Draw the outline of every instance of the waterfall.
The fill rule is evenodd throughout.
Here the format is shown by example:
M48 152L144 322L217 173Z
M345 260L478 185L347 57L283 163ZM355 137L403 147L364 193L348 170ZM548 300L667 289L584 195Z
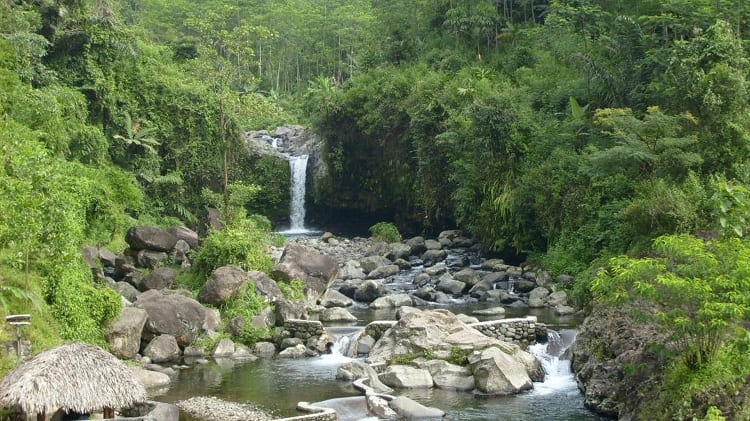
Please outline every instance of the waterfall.
M307 169L308 155L303 155L299 156L288 156L290 165L291 181L290 192L291 196L290 211L290 228L288 233L304 233L308 231L304 225L305 215L306 173Z
M577 384L571 369L571 361L565 357L566 351L574 344L577 332L575 330L565 329L559 332L550 329L548 332L548 339L547 343L538 343L529 347L529 352L533 354L540 362L545 373L545 377L544 382L534 384L534 394L541 395L546 395L563 392L578 393Z
M364 327L360 326L330 326L326 328L327 333L332 337L334 341L330 349L330 354L326 354L321 357L320 361L327 364L340 364L351 361L357 355L357 340L364 331Z

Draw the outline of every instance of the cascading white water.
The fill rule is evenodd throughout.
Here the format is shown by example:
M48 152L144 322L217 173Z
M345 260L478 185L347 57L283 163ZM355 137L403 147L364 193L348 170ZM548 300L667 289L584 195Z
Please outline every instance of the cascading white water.
M291 184L290 191L291 195L290 212L290 232L305 232L307 231L304 225L305 215L306 174L308 158L308 155L303 155L299 156L289 156L290 169L291 175Z
M318 362L325 364L339 364L351 361L356 354L357 341L364 330L362 326L356 327L340 326L342 327L327 327L326 330L330 336L335 340L330 349L331 353L322 355Z
M548 342L544 344L540 343L535 344L529 347L529 352L533 354L540 361L545 374L544 382L534 384L534 389L532 393L538 395L547 395L555 393L568 393L578 394L577 384L574 376L571 370L571 360L564 358L565 352L572 346L575 341L577 332L574 330L566 329L559 332L552 330L548 330Z

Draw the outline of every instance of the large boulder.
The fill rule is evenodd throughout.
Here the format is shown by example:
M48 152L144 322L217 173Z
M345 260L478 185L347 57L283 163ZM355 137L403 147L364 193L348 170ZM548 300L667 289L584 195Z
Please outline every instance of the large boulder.
M430 266L435 264L446 259L448 253L444 250L438 249L437 250L433 249L428 249L421 257L421 258L426 266Z
M111 287L123 297L132 303L137 299L139 292L136 288L129 283L121 281L116 283Z
M479 282L480 276L478 272L473 269L469 268L465 268L453 274L453 278L464 283L469 286L473 286Z
M442 389L468 391L473 390L475 386L475 382L471 372L468 368L452 364L443 360L436 359L425 361L418 363L418 367L429 371L433 379L435 386Z
M411 248L409 245L401 243L391 243L390 246L390 250L386 257L394 261L398 259L403 259L408 258L411 253Z
M368 279L381 279L390 277L396 275L400 270L397 265L384 265L386 266L381 266L377 268L370 272L367 276Z
M158 290L171 288L177 276L178 272L174 269L167 267L161 267L154 270L143 278L143 280L140 286L142 290L151 290L155 289Z
M333 308L328 308L321 313L319 317L321 322L354 322L358 319L346 310L346 309L338 307L331 307Z
M352 305L353 303L351 299L338 291L332 289L328 289L320 301L320 304L326 308L335 307L347 307Z
M426 251L427 249L425 245L425 240L422 236L418 236L412 238L405 241L405 244L410 247L410 255L420 255Z
M373 309L391 308L398 307L409 306L413 305L413 300L409 295L404 293L398 294L393 294L380 297L370 303L369 307Z
M353 298L357 301L368 303L372 302L376 299L387 294L385 287L380 283L373 280L368 280L359 285L355 291Z
M200 302L209 304L218 307L225 303L243 290L247 284L250 278L247 272L235 265L228 265L216 269L201 289L198 296Z
M466 288L466 284L464 282L458 281L449 277L444 277L437 283L436 289L443 292L454 295L461 295L465 288Z
M337 370L336 379L353 381L363 378L369 378L368 385L378 393L388 393L392 392L392 389L383 384L379 379L378 375L370 365L360 361L353 361L340 366Z
M445 417L445 412L437 408L427 407L409 398L402 396L398 396L389 402L390 408L398 415L399 419L405 419L409 420L416 419L435 419Z
M545 300L549 294L549 292L546 288L542 287L538 287L534 289L529 293L529 307L534 308L540 308L545 306Z
M476 351L469 355L469 359L474 375L477 390L482 393L493 395L504 395L513 394L533 388L531 379L524 364L514 358L504 350L495 347L491 347L480 351Z
M516 345L506 343L487 336L461 322L456 315L445 309L434 309L436 310L414 311L405 315L378 340L371 351L368 360L372 362L387 362L398 356L423 355L425 351L431 352L438 358L448 358L454 346L466 352L493 346L500 346L510 350L517 348Z
M307 314L306 306L304 300L300 300L278 299L275 304L275 308L276 324L282 327L287 320L296 319L305 319Z
M194 231L186 227L180 226L169 227L167 231L179 240L183 240L189 245L191 249L196 249L199 244L199 239L198 234Z
M272 302L278 299L285 298L277 283L265 273L258 271L251 271L247 273L250 280L254 284L256 293L262 297L268 302Z
M140 250L136 252L135 251L134 255L137 266L143 268L154 269L161 265L167 258L167 253L162 251L146 250Z
M339 268L336 260L330 257L296 244L291 244L286 247L279 263L275 267L273 271L273 276L277 279L289 282L300 279L305 282L305 291L308 296L317 298L325 292L336 275Z
M181 347L186 346L193 342L200 333L205 332L210 315L206 308L196 301L187 297L159 290L149 290L139 295L134 306L144 309L148 314L148 319L145 326L143 337L147 341L157 335L166 334L174 336Z
M363 258L358 262L361 268L365 273L369 273L373 271L379 267L386 266L391 264L390 260L382 256L378 255L374 255Z
M134 307L125 307L117 318L108 329L106 336L111 352L120 359L133 359L138 354L142 332L144 328L148 315L145 310Z
M127 231L125 239L131 249L137 250L141 250L145 249L165 252L171 250L179 238L162 229L148 226L134 226Z
M169 386L171 381L168 375L158 372L144 369L144 368L133 366L128 366L128 368L133 374L143 385L148 390L161 389Z
M567 293L563 290L560 291L556 291L550 294L546 299L546 303L551 307L555 307L559 305L568 305L568 298Z
M400 365L391 365L379 376L381 381L388 386L402 388L429 388L433 387L434 383L429 371L408 366Z
M158 363L173 362L179 360L181 353L177 341L174 336L165 334L154 337L144 349L143 355L150 358L151 362L158 364Z
M366 277L366 275L363 270L359 262L355 260L350 260L343 264L338 275L340 279L348 280L349 279L362 279Z

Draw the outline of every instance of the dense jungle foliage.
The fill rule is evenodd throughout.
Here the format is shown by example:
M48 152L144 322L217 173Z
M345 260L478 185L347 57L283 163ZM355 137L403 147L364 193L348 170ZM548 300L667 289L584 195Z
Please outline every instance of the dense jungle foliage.
M259 249L268 243L267 220L244 216L255 212L273 219L286 213L287 167L247 153L241 132L295 122L306 122L323 136L330 178L312 197L319 206L391 215L401 231L431 233L455 226L464 228L488 249L514 259L532 259L554 273L579 274L572 291L583 307L646 300L664 312L656 320L674 333L664 384L666 419L722 413L731 417L749 416L722 399L747 383L750 305L746 234L750 225L750 108L748 43L750 7L744 0L305 0L256 1L242 0L0 0L0 312L34 312L33 340L38 350L67 338L103 343L102 328L120 311L119 295L94 282L79 253L81 245L94 244L122 250L124 230L135 223L165 226L181 223L195 228L208 206L220 208L228 228L210 234L210 246L199 256L196 270L204 276L223 260L263 269L271 264Z

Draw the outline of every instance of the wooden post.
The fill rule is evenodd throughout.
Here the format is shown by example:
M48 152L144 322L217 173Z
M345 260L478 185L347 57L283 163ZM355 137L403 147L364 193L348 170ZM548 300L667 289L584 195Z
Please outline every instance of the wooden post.
M115 414L115 412L113 408L104 408L103 411L103 418L106 419L113 419Z
M37 416L37 421L45 421L46 419L46 413L38 413Z

